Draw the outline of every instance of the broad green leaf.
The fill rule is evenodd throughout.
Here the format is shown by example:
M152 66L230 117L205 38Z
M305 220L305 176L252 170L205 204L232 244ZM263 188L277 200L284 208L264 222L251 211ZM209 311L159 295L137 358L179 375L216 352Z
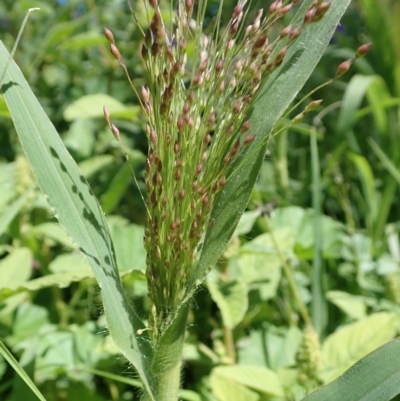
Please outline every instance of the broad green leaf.
M14 289L18 288L21 284L27 281L31 275L32 271L32 255L31 251L27 248L17 248L10 254L5 258L0 261L0 290L5 288Z
M67 368L71 369L71 376L74 377L73 365L74 367L74 349L73 336L72 332L64 331L50 331L43 334L40 332L41 342L41 346L46 346L46 352L42 353L35 358L35 367L37 370L37 378L40 383L48 380L57 380L59 370L68 373Z
M86 159L92 155L94 148L96 139L95 138L95 132L96 128L94 123L95 122L89 119L82 118L74 120L70 125L69 129L65 135L63 135L63 141L68 150L79 160Z
M64 22L59 22L53 25L51 29L48 31L44 40L49 47L51 48L66 40L72 36L76 32L77 32L90 16L90 14L83 14L81 17L72 19L72 20Z
M79 163L79 168L82 172L86 179L88 179L95 174L105 168L112 164L114 160L113 156L109 155L98 155Z
M289 206L287 207L278 208L272 211L269 221L269 224L272 229L286 228L290 227L295 235L299 231L301 226L302 220L306 212L306 210L298 206Z
M296 355L301 344L303 336L301 331L297 326L292 326L287 329L276 328L274 327L269 327L266 333L266 343L268 355L269 367L275 371L280 368L294 366L296 365Z
M64 230L56 223L46 222L31 228L30 233L40 238L51 239L57 243L62 245L69 249L76 249L76 247L70 239Z
M0 219L0 235L1 235L5 232L9 225L23 207L28 199L32 192L28 191L23 194L4 210L1 212Z
M146 268L146 252L143 243L144 227L132 224L127 225L113 224L111 219L110 230L115 245L116 255L120 273L136 270L140 271L144 273Z
M398 329L399 321L395 314L383 312L369 316L355 323L351 324L339 329L325 340L322 346L322 355L324 366L320 376L327 382L332 381L360 359L394 337Z
M391 401L400 391L400 339L396 339L384 345L360 360L335 381L325 386L306 397L302 401Z
M62 254L57 257L50 263L49 268L53 273L28 281L25 280L17 285L7 285L0 287L0 302L14 295L19 292L26 291L35 291L52 286L62 288L68 287L73 282L80 281L86 278L94 278L94 274L89 264L81 255L67 254ZM29 276L32 269L29 265Z
M80 254L73 254L70 253L66 254L61 254L59 255L51 261L48 267L51 272L56 274L59 273L66 273L73 277L76 275L79 277L93 277L93 273L91 269L90 270L90 265L84 257ZM71 281L77 281L72 279L71 279Z
M103 35L98 32L84 32L79 34L78 34L67 39L67 40L62 42L60 46L63 50L71 50L84 49L90 47L98 46L100 45L104 45L108 43L106 39Z
M99 117L104 118L103 111L103 106L106 106L111 115L119 113L125 113L129 109L134 114L129 117L134 117L140 109L137 107L133 108L132 110L116 99L106 94L94 94L92 95L87 95L80 98L67 107L64 112L64 118L69 121L86 118L97 118Z
M13 325L13 331L12 336L8 337L7 341L10 346L21 346L21 342L26 339L31 337L33 333L37 333L41 328L49 323L48 310L44 307L28 303L24 303L18 308Z
M189 285L189 297L194 289L196 281L203 279L218 260L229 239L233 233L241 214L246 207L248 200L263 161L270 134L279 119L290 105L309 77L322 55L341 18L351 0L337 0L332 2L330 10L326 13L322 22L310 25L307 29L303 30L299 38L290 48L283 64L270 78L263 87L251 115L252 130L258 134L251 146L236 159L230 170L229 179L223 191L219 192L210 218L215 219L215 224L207 230L199 261L193 273L192 281ZM298 15L306 9L312 1L305 0Z
M214 390L218 385L219 378L229 381L233 384L237 384L248 387L250 389L265 395L272 396L283 396L283 388L276 373L269 369L262 367L257 367L237 365L235 366L221 366L214 369L211 374L211 382L214 383L213 388ZM230 392L228 393L233 397L234 397L234 393ZM232 399L237 399L237 398L229 398Z
M341 291L328 291L326 294L326 299L334 304L343 311L349 316L355 319L361 319L366 317L366 305L363 297L357 296Z
M84 177L67 151L54 127L30 89L28 84L16 64L11 63L5 77L2 91L13 119L14 124L24 151L33 169L41 189L47 196L57 218L92 266L97 280L102 291L102 299L110 333L121 352L137 369L152 400L151 380L145 370L153 355L146 333L139 337L136 332L146 327L133 311L125 298L117 267L114 249L104 216ZM10 54L1 43L0 50L0 71L4 68Z
M261 211L259 210L256 210L252 211L244 212L240 218L240 219L234 233L235 236L246 234L251 230L257 218L261 215Z
M259 289L262 299L266 300L274 297L278 286L281 275L281 269L282 261L277 250L270 234L263 234L258 236L241 247L237 259L237 264L240 271L240 275L237 279L243 280L251 288ZM294 238L290 236L290 231L286 229L275 230L274 235L277 243L281 245L280 252L284 255L290 254Z
M265 350L266 345L265 342L265 330L263 327L256 330L252 329L249 335L242 339L241 343L237 351L237 358L239 363L243 365L258 366L264 367L268 365L269 359L269 354ZM264 352L260 352L261 349Z
M212 374L210 378L210 383L213 394L218 401L260 401L260 396L255 392L242 385L235 382L231 380L225 376L216 374Z
M245 337L238 348L238 360L241 365L261 366L263 367L267 366L274 371L291 367L296 365L296 356L303 337L301 330L295 326L287 327L276 327L268 324L267 329L263 326L251 331L250 336Z
M241 322L247 310L248 304L248 295L247 297L248 290L246 284L243 282L237 281L223 282L217 282L211 278L206 282L212 298L217 305L221 313L224 326L232 329Z
M293 247L298 257L304 259L310 259L313 255L315 245L314 224L315 214L314 210L307 210L293 206L276 209L271 215L269 222L270 227L274 230L278 228L283 227L290 231L290 236L294 238L294 242ZM321 215L320 217L323 240L322 248L323 254L325 258L333 258L339 256L342 247L343 231L341 224L330 217Z

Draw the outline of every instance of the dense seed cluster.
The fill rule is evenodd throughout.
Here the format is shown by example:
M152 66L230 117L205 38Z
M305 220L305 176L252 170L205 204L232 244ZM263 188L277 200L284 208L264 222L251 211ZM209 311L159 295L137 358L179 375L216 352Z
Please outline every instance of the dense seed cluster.
M321 383L319 376L319 373L323 365L320 341L318 334L312 326L306 326L303 331L303 339L296 359L300 370L300 381L305 384L307 383L317 385Z
M262 10L257 11L249 25L245 21L250 20L244 7L247 0L240 0L234 9L226 29L222 31L217 27L209 37L201 32L205 2L200 2L199 8L194 10L194 0L179 0L171 32L167 32L157 1L149 1L149 26L144 39L141 54L149 73L150 81L141 91L142 104L147 118L146 130L149 146L145 177L148 214L144 240L147 253L147 273L149 293L153 306L152 328L155 340L164 331L170 318L184 297L199 242L207 225L215 196L226 184L228 167L239 153L254 140L256 133L252 131L249 110L262 84L271 72L282 64L290 44L294 42L306 25L319 20L330 6L330 2L314 1L301 21L294 26L286 26L277 36L275 24L301 0L275 1L266 13ZM105 34L110 43L112 55L123 65L122 59L110 31L105 30Z

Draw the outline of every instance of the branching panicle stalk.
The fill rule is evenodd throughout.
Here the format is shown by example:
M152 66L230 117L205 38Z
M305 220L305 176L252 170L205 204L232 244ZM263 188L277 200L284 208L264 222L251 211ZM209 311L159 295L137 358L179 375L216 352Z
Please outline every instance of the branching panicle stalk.
M259 9L249 24L246 6L247 0L239 0L225 29L217 25L210 36L202 32L206 2L201 0L195 9L193 0L179 0L171 29L167 32L158 2L148 0L147 7L149 26L145 33L141 53L149 78L148 84L140 90L133 88L139 95L147 120L146 132L149 146L145 169L146 205L147 215L144 242L147 253L147 279L152 308L149 324L155 348L170 324L188 292L199 243L207 225L214 224L209 219L215 197L225 186L230 165L246 146L254 140L257 134L251 130L250 111L264 82L283 63L289 48L307 25L319 21L330 7L330 2L314 1L298 20L279 30L275 26L300 0L276 1L271 4L267 13ZM105 36L109 40L111 53L124 69L132 86L126 66L110 31L105 28ZM192 57L187 51L189 42L196 50ZM221 21L222 3L216 19ZM119 134L107 118L114 135Z
M238 1L225 30L220 31L218 26L210 37L201 32L205 10L205 2L200 2L197 11L197 19L194 23L194 2L190 0L179 0L171 33L167 32L157 2L149 2L149 27L146 33L141 53L150 77L147 87L142 88L142 104L148 120L146 131L149 143L149 148L145 174L148 214L144 240L147 253L147 274L149 294L153 307L150 323L155 343L167 328L175 312L184 298L199 242L207 225L215 196L225 186L228 167L241 151L246 146L255 138L256 133L251 131L251 122L248 118L249 110L265 80L284 60L288 47L299 35L303 26L320 18L329 7L328 3L314 2L303 21L294 26L285 27L279 35L273 34L273 27L298 1L277 1L272 4L267 14L263 15L263 10L258 11L250 24L246 24L245 0ZM190 40L196 44L196 53L190 60L186 51ZM119 52L114 56L122 63Z

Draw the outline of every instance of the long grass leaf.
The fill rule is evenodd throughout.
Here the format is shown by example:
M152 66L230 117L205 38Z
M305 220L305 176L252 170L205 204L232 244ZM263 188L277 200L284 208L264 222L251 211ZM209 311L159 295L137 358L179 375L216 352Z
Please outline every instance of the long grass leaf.
M331 38L344 12L351 0L338 0L333 2L329 11L321 23L313 24L303 31L298 40L289 50L284 63L266 83L254 108L251 115L252 125L252 131L257 133L256 139L249 148L238 157L233 164L231 170L232 174L223 191L217 196L211 218L215 220L215 224L207 230L200 258L193 275L190 290L192 292L197 280L201 281L216 263L231 236L242 213L245 209L263 161L269 135L280 118L287 109L303 86L316 66ZM304 11L312 2L307 0L300 11Z
M72 239L78 246L81 252L91 265L102 292L103 305L108 324L108 328L115 342L124 356L134 365L141 377L147 390L151 395L151 380L145 369L152 357L152 350L145 332L142 336L137 336L137 330L143 329L144 325L129 305L124 295L117 267L114 249L106 222L102 211L90 188L43 109L34 95L18 67L12 62L5 75L5 81L1 88L25 154L32 167L40 188L45 194L57 218ZM4 45L0 42L0 71L4 70L9 54Z
M306 397L302 401L388 401L400 393L400 339L396 339L382 346L359 361L336 380Z
M314 243L313 265L312 276L312 295L311 312L313 324L318 333L321 334L327 323L327 306L322 285L323 281L323 268L322 251L323 243L322 216L320 167L319 162L317 136L317 131L315 128L311 130L310 140L312 184L312 202L315 213L314 220Z
M42 401L46 401L46 400L39 390L32 381L25 371L3 343L0 340L0 353L4 358L12 367L21 378L38 398L38 399Z

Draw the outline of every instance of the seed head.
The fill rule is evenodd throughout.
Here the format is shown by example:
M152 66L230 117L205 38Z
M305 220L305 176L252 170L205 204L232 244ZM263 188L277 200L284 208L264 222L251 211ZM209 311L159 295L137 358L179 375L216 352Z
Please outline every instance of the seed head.
M292 119L293 124L297 124L303 121L304 119L304 115L305 114L301 113L297 115L293 118L293 121Z
M203 164L201 163L196 167L195 172L196 176L197 175L201 173L203 169Z
M103 113L107 123L110 125L110 115L108 110L106 106L103 106Z
M339 77L344 74L348 71L352 63L352 60L350 59L347 60L341 63L338 67L336 71L336 77Z
M217 73L220 73L221 72L223 67L224 61L223 59L220 59L217 63L215 67Z
M277 0L271 4L269 8L269 13L272 14L276 13L278 11L282 8L282 2L281 0Z
M360 58L365 56L369 51L371 47L372 43L370 42L362 45L357 49L356 58Z
M313 110L317 108L323 101L321 98L320 100L316 100L311 102L306 106L305 111L306 112L312 111Z
M291 33L292 28L290 25L286 27L281 31L280 38L283 38L287 36Z
M299 27L294 28L290 33L289 36L289 41L291 42L295 40L300 34L301 31Z
M120 53L118 49L115 45L114 43L110 43L110 50L112 54L117 61L121 61L122 58Z
M247 131L248 131L248 128L249 130L251 124L251 120L248 120L246 121L242 124L241 131L243 133Z
M185 3L186 12L189 14L192 11L193 7L193 0L186 0Z
M288 13L291 10L292 4L290 3L280 9L278 12L279 17L281 17Z
M258 49L262 47L266 44L268 44L268 35L262 35L256 40L253 46L253 50L256 49Z
M322 17L329 9L331 5L331 2L327 1L328 2L323 2L317 6L316 11L316 17L318 17L318 19L322 18Z
M239 2L235 7L233 11L231 19L233 20L237 18L243 11L243 4L242 4Z
M104 35L109 42L113 44L115 44L115 42L113 34L108 28L104 27L103 26L103 31Z
M152 8L156 9L158 6L158 1L156 0L148 0L149 3Z
M313 22L315 15L316 12L314 8L313 8L306 12L306 13L304 17L304 24L308 24L312 22Z
M120 133L117 127L113 124L111 124L111 130L114 136L117 140L120 140Z

